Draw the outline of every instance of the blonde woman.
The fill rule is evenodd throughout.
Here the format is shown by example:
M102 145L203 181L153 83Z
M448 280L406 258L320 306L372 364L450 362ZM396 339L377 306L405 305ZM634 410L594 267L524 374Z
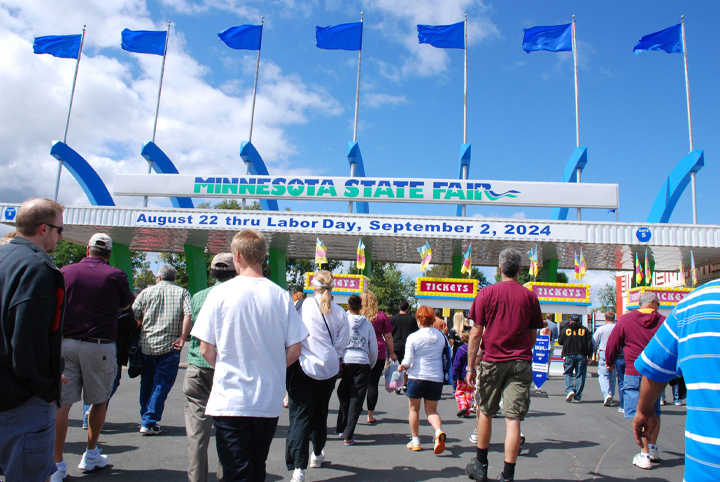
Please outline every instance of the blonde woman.
M453 327L449 331L447 337L452 347L453 355L453 361L458 349L463 345L462 336L463 332L470 330L469 324L462 311L456 311L453 318Z
M344 310L330 299L333 285L332 275L327 271L320 271L315 274L311 284L315 296L306 300L299 309L299 313L309 333L309 337L302 341L301 354L299 360L287 369L286 386L289 397L289 426L286 441L286 465L289 470L294 470L292 482L304 482L306 467L319 468L325 459L324 448L327 437L327 421L329 400L335 387L335 376L339 373L342 354L349 341L349 327ZM308 441L312 442L313 452L310 458Z
M389 319L385 313L378 310L378 301L374 293L370 290L366 290L361 294L362 307L360 312L373 326L377 341L378 353L377 360L375 364L371 369L370 377L367 390L367 423L372 424L378 422L374 417L374 412L377 404L378 396L378 384L385 367L386 358L388 354L393 361L397 360L394 350L392 333L393 327Z

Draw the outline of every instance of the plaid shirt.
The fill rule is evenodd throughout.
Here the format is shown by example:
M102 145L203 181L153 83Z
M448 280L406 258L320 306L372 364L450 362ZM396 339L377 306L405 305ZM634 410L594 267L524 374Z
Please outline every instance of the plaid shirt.
M156 285L145 289L137 297L133 305L135 320L142 320L142 330L140 340L141 352L146 355L161 355L169 352L173 349L172 342L179 338L182 332L182 324L184 316L191 316L191 295L187 290L168 281L162 281Z
M199 340L193 336L191 339L187 355L187 363L200 367L207 368L213 368L204 358L201 353ZM191 306L192 308L192 325L194 326L200 311L210 291L217 286L221 284L221 282L217 282L216 284L206 289L196 293L192 298Z

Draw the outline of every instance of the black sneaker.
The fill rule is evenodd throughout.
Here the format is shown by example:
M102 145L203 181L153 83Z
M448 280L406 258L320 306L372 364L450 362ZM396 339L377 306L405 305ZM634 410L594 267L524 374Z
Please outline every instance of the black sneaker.
M465 472L470 479L482 482L487 482L488 480L487 476L488 464L480 464L475 457L470 462L466 467Z
M500 473L497 478L496 480L498 480L501 482L514 482L514 476L510 478L505 478L502 473Z
M524 445L526 440L525 436L521 434L520 439L520 443L518 455L522 452L523 448Z

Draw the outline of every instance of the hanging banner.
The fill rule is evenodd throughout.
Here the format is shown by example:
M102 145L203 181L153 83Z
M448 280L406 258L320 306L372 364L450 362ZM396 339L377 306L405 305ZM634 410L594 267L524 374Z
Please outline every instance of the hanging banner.
M114 195L120 196L183 197L210 198L251 198L285 200L296 200L412 203L490 205L502 205L536 207L572 207L586 209L617 209L619 202L619 189L617 184L568 183L404 178L371 178L292 176L240 176L236 175L216 176L198 176L174 174L116 174L114 182Z
M550 337L547 335L538 335L533 351L533 360L532 364L533 380L537 388L540 388L548 378L548 369L551 355L550 352Z

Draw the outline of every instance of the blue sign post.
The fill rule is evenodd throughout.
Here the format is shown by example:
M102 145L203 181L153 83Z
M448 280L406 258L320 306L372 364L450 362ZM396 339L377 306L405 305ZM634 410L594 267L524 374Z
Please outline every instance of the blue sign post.
M533 352L533 361L532 365L533 375L533 380L538 390L548 378L548 369L550 361L550 337L547 335L538 335Z

